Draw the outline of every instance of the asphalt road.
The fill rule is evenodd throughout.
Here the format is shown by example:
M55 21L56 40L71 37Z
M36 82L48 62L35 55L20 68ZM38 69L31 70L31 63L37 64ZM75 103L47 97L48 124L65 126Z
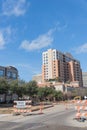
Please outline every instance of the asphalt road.
M84 125L87 124L87 122L83 123L84 122L78 122L74 120L73 120L75 113L74 109L72 108L71 108L67 110L66 110L64 105L57 105L54 107L50 108L43 111L43 114L40 114L38 110L38 112L34 112L27 116L20 115L18 116L9 115L5 116L2 117L1 115L0 120L0 130L8 130L6 129L11 130L87 130L87 127Z

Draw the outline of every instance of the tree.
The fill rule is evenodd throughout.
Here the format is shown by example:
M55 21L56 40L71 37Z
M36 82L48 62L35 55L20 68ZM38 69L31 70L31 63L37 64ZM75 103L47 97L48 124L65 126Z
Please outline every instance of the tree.
M10 85L10 89L8 90L12 93L16 93L19 97L23 98L22 97L25 93L26 88L25 87L26 83L24 81L20 80L14 80L12 81L11 81L9 85Z
M9 87L10 85L9 90L11 93L17 93L18 84L18 80L12 80L11 82L10 80Z
M23 80L18 80L18 86L17 93L20 98L22 98L26 93L26 82Z
M55 100L59 101L63 100L63 93L60 91L55 91L54 94Z
M38 97L40 100L44 100L45 98L45 88L41 87L43 88L38 88L38 94L37 92L38 96Z
M49 81L51 81L62 82L61 77L55 77L57 78L49 79Z
M9 86L7 81L5 80L7 79L1 78L0 79L0 94L7 94L8 90L9 90Z
M61 77L56 77L55 80L57 82L62 82Z
M16 92L16 93L18 96L18 97L22 98L25 93L25 88L26 90L25 86L18 86Z
M53 96L54 89L50 87L44 87L42 88L38 88L38 96L40 100L46 100L46 99L50 100L54 97Z
M45 95L46 99L51 100L53 96L54 90L53 88L49 87L45 87Z
M37 83L36 81L31 81L27 83L26 84L26 95L30 96L30 98L32 98L37 95L38 88Z
M54 79L49 79L49 81L55 81L55 77Z

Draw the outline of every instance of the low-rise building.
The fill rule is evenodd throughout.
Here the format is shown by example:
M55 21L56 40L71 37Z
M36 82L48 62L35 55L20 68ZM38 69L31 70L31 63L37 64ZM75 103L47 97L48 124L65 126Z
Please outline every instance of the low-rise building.
M32 79L33 81L34 79L37 83L41 83L42 81L42 74L37 74L39 75L34 75Z
M82 72L83 83L83 87L87 87L87 72Z
M3 78L7 79L8 80L13 80L18 79L18 71L15 67L11 66L7 66L7 67L0 66L0 77Z
M56 91L60 91L65 93L70 92L77 88L78 88L80 87L75 85L74 87L74 83L72 86L72 84L68 84L63 82L58 82L52 81L54 82L50 82L38 83L39 88L40 87L47 87L45 86L50 87L51 87L55 89Z

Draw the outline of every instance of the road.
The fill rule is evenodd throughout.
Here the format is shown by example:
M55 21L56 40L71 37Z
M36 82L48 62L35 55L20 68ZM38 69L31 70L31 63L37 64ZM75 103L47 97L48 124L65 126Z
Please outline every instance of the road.
M0 130L8 130L6 129L13 130L87 130L87 121L83 122L78 122L75 120L72 119L75 117L75 111L72 106L66 110L65 106L60 104L60 105L58 104L53 107L43 110L43 114L40 114L39 111L33 112L30 114L26 116L27 115L22 116L24 115L15 116L11 115L4 116L0 116Z

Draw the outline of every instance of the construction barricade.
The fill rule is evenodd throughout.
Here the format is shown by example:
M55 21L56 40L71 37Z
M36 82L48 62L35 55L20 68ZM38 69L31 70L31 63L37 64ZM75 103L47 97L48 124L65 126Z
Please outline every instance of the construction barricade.
M14 107L13 105L14 109L14 114L28 113L32 111L32 103L31 105L32 101L31 100L21 101L17 100L19 101L14 101Z
M75 108L76 112L75 119L83 121L87 119L87 100L76 100L75 103Z

